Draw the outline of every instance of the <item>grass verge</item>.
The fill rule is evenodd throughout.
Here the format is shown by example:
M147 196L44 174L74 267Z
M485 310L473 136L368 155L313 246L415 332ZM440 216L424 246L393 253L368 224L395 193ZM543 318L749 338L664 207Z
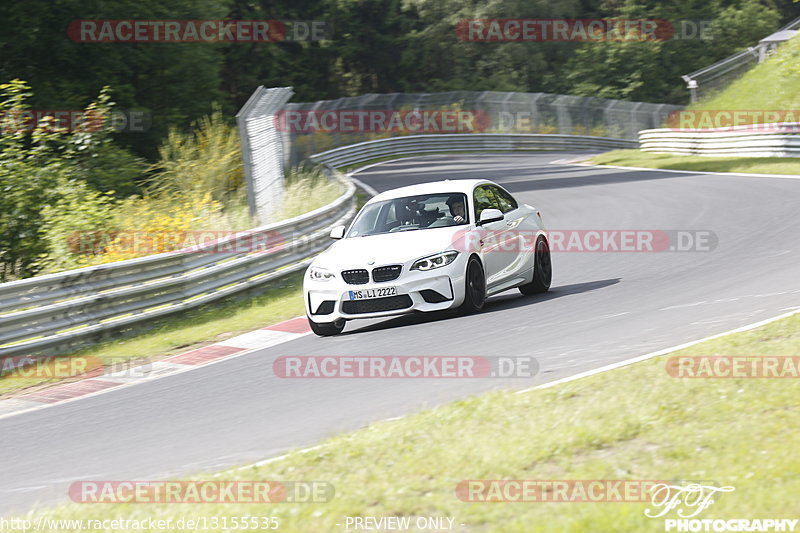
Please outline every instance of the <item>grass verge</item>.
M282 531L343 531L346 516L453 516L457 531L539 532L664 531L664 520L645 517L646 503L463 503L453 494L458 481L470 479L557 479L710 480L736 488L720 498L697 518L795 518L799 515L800 459L795 448L800 439L800 379L675 379L666 374L664 356L550 388L517 394L512 391L496 391L328 439L323 446L260 466L225 472L217 480L321 480L333 483L337 494L330 502L319 504L135 504L86 505L73 503L30 513L29 518L89 519L211 517L276 516ZM752 330L704 342L669 355L800 355L800 313Z
M780 46L777 53L766 61L755 66L720 92L689 106L693 110L773 110L796 111L800 106L800 92L796 89L800 83L800 70L798 66L800 59L800 36L796 36Z
M657 169L668 169L692 171L756 173L767 174L787 174L800 175L800 159L793 158L765 157L708 157L650 153L637 150L616 150L593 156L588 162L595 164L650 168Z
M287 177L283 201L281 206L279 219L288 219L309 212L333 202L344 192L343 186L340 182L327 178L319 169L306 171L291 171Z
M101 359L106 366L124 366L124 361L135 360L139 365L143 359L155 360L205 344L215 342L283 320L303 314L302 285L303 271L275 281L271 288L262 295L238 301L228 301L222 304L206 306L188 312L180 316L162 319L154 329L130 337L106 342L55 358L47 364L73 357L96 357ZM11 395L32 387L48 386L64 380L41 377L21 377L13 372L0 377L0 397Z

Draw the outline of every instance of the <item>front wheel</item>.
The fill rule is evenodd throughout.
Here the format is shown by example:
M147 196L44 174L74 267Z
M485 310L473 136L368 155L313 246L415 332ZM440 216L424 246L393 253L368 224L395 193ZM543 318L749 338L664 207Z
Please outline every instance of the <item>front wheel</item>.
M534 258L534 273L533 280L529 283L519 287L520 292L525 295L529 295L547 292L550 287L552 276L552 268L549 245L543 236L539 236L536 243Z
M345 319L339 319L338 321L327 323L317 323L308 318L308 321L312 331L312 332L319 336L330 336L337 335L342 332L345 326Z
M469 260L467 264L465 280L465 296L464 301L460 308L463 313L474 313L480 311L483 307L486 297L486 281L483 268L480 261L473 255Z

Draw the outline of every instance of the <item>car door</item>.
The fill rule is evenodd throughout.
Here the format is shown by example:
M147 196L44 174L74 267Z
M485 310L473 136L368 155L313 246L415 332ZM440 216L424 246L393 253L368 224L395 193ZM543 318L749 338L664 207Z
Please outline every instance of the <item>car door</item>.
M492 222L480 227L482 257L486 271L487 287L489 289L503 282L509 276L509 269L516 257L515 252L508 250L515 243L507 242L510 234L506 230L507 226L505 220ZM502 210L499 201L493 193L490 185L480 185L473 190L473 197L476 222L480 220L480 215L483 210L491 208Z
M506 247L504 251L509 257L507 276L512 277L522 272L531 265L527 259L528 253L526 246L526 236L523 231L527 227L526 219L529 215L528 210L520 207L512 195L497 185L491 185L489 188L505 217L503 221L506 233L505 238Z

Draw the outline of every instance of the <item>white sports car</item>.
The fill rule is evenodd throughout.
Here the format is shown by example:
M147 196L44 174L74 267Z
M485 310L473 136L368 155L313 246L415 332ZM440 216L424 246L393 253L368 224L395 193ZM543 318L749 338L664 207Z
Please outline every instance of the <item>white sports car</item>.
M551 280L551 264L549 247L541 215L533 206L519 204L505 189L488 180L446 180L399 188L378 194L365 204L348 228L341 226L333 227L330 237L339 240L313 260L304 277L305 306L311 329L318 335L335 335L342 331L347 320L382 317L419 311L435 311L458 308L466 312L478 312L488 296L516 287L525 295L548 291Z

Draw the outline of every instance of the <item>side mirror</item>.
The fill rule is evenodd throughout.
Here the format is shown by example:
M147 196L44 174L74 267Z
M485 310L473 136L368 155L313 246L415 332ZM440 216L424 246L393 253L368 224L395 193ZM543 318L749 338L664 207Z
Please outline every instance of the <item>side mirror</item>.
M482 211L480 215L480 225L484 225L493 222L499 221L504 219L504 215L499 209L495 209L489 208Z
M333 239L342 239L344 236L346 228L344 225L339 225L333 227L330 232L330 238Z

